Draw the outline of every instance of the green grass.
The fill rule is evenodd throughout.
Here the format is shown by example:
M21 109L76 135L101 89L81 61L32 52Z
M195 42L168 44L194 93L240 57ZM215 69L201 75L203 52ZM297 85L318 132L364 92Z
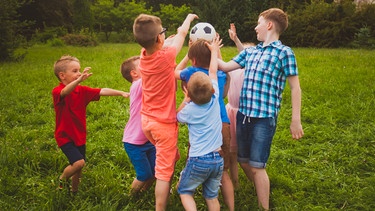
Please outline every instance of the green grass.
M123 130L128 118L129 100L118 97L102 97L100 101L91 103L88 107L88 137L87 151L88 161L80 187L80 192L74 199L57 190L56 178L67 164L66 158L57 146L54 139L54 114L51 89L59 83L53 73L53 64L62 54L70 54L80 58L82 67L90 66L94 75L82 84L95 87L108 87L128 91L130 84L123 79L119 71L119 66L124 59L139 53L140 49L137 44L104 44L90 48L33 46L23 62L0 64L0 167L0 210L154 210L153 188L140 199L133 199L128 196L129 188L134 176L134 172L121 143ZM300 74L300 80L302 91L302 119L305 135L300 141L292 141L289 131L291 112L290 95L288 86L285 91L277 129L267 170L271 181L271 210L375 210L375 135L375 114L373 110L375 103L375 51L344 49L305 49L295 48ZM236 210L257 210L257 201L253 185L248 181L240 170L240 188L236 193ZM174 185L184 165L187 147L187 126L180 126L179 145L182 157L177 165L174 180ZM170 199L169 210L183 210L178 194L174 192ZM236 48L224 47L222 51L224 60L228 60L236 54ZM196 199L199 210L206 210L204 201L198 193ZM178 58L179 61L187 50L186 46ZM179 89L177 102L180 103L182 95Z

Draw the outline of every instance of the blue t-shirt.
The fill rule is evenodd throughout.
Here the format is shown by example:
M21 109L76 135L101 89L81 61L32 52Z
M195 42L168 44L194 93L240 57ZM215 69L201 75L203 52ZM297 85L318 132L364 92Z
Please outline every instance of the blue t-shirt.
M226 83L227 78L226 74L222 71L218 69L217 75L218 79L219 95L219 99L218 97L220 108L221 121L224 123L230 123L225 106L223 94L224 94L224 87ZM194 73L199 71L202 72L206 73L208 76L209 72L208 69L197 67L190 66L181 71L180 76L181 80L187 82L188 82L190 78Z
M220 107L218 100L219 94L218 88L218 84L216 80L211 80L216 93L211 98L210 102L202 105L198 105L193 102L188 103L181 111L177 113L177 120L182 123L187 123L189 131L189 143L190 141L189 157L196 157L205 155L218 149L222 144L222 132L221 134L222 127L221 118L219 113Z

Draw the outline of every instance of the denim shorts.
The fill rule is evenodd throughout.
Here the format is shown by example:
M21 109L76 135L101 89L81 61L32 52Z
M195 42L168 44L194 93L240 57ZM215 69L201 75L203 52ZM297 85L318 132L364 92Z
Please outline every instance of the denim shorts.
M181 171L180 182L178 188L178 194L185 194L194 195L195 191L198 186L202 184L203 194L204 199L213 199L218 197L218 193L221 183L222 175L224 167L224 163L223 159L218 152L212 152L205 155L197 157L189 157L187 160L186 166L182 172Z
M69 161L69 162L71 165L77 161L82 159L86 160L86 145L84 145L77 147L73 142L69 142L60 147L60 148L64 154L65 154Z
M149 141L142 145L136 145L124 142L124 148L127 153L130 160L135 169L136 175L137 180L144 182L154 177L155 173L155 169L156 151L155 146Z
M275 133L276 128L277 118L269 117L271 118L255 118L244 116L241 112L237 112L237 119L236 134L238 149L238 162L243 163L249 163L251 167L260 168L265 168L270 154L271 145L273 137Z

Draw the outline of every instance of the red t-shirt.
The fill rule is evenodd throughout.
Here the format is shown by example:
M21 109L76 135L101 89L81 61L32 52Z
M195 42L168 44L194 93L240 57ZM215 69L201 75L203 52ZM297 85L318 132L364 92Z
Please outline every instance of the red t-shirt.
M81 146L86 144L86 108L88 104L92 101L99 101L101 88L92 88L85 86L78 85L71 93L63 98L60 97L61 90L66 86L60 82L60 85L56 87L52 90L53 100L56 117L55 138L58 145L60 147L69 142L73 142L77 146Z

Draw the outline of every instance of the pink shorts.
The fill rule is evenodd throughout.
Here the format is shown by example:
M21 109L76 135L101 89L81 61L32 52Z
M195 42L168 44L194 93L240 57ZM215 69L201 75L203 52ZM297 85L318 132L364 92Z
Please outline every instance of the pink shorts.
M238 110L238 108L234 108L228 104L227 103L226 108L227 112L229 120L230 120L230 132L231 136L230 143L230 152L237 152L237 148L236 131L236 117Z
M157 179L169 182L172 178L174 172L175 164L179 159L180 157L177 146L178 132L178 126L177 121L174 123L162 123L152 119L142 114L142 129L145 135L149 140L149 141L155 145L156 149L155 175Z

